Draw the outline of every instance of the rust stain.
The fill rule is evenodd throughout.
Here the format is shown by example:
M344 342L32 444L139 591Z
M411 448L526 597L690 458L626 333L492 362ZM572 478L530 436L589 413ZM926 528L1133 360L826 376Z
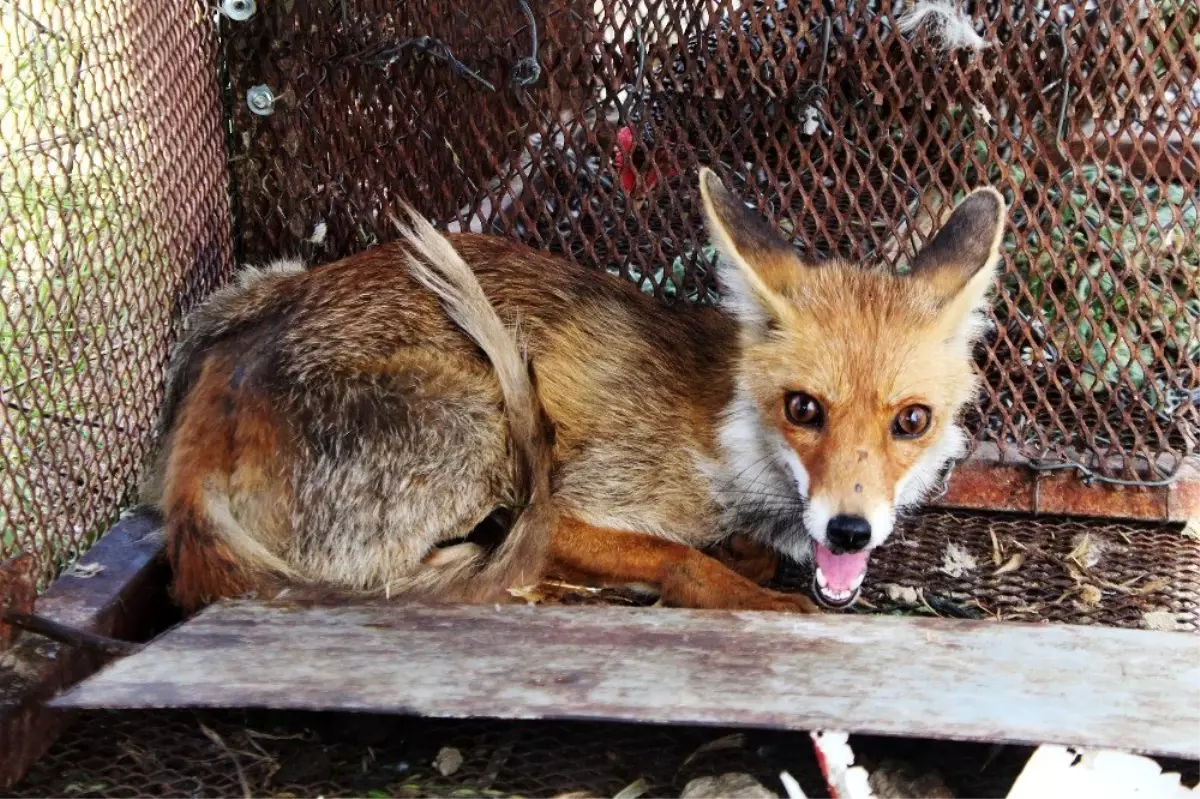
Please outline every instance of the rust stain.
M21 614L33 614L37 594L35 578L37 561L32 554L24 552L0 564L0 609L11 611ZM11 648L20 633L16 628L0 619L0 652Z
M1167 487L1141 488L1105 485L1101 483L1086 485L1074 472L1039 473L1030 468L1026 459L1008 451L1001 456L997 448L980 446L975 454L954 471L946 494L931 504L939 507L1104 518L1172 522L1185 521L1200 514L1200 471L1190 463L1182 467L1175 483Z

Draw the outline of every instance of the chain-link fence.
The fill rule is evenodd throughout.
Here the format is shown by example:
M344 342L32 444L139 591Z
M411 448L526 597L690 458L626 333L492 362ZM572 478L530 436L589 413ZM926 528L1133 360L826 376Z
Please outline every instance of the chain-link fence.
M215 285L231 264L225 144L216 71L216 39L212 16L198 3L132 3L121 0L1 0L0 9L0 419L0 559L21 549L36 554L43 583L102 532L129 498L156 410L169 335L181 313Z

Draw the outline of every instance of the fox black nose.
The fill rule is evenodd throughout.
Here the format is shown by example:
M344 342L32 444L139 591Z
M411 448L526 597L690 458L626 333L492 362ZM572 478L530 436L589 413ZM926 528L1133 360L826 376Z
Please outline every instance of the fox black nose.
M846 552L853 552L861 550L869 543L871 536L871 527L869 522L861 516L843 515L838 515L829 520L827 527L826 536L831 549Z

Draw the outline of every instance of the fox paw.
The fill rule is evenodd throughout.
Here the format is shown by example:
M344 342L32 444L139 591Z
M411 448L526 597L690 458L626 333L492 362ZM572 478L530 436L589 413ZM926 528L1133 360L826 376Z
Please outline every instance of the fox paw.
M822 613L820 607L812 600L803 594L772 591L763 589L761 601L756 606L743 609L800 613Z

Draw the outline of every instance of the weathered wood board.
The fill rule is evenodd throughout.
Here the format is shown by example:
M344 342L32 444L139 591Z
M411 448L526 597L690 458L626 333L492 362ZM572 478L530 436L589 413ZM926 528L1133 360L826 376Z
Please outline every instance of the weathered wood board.
M281 603L234 602L214 606L137 653L115 663L54 702L54 706L91 708L246 707L396 712L446 717L573 718L830 730L968 740L1071 744L1200 758L1200 637L1188 634L1073 626L837 615L811 617L764 613L587 607L372 605L318 607Z

